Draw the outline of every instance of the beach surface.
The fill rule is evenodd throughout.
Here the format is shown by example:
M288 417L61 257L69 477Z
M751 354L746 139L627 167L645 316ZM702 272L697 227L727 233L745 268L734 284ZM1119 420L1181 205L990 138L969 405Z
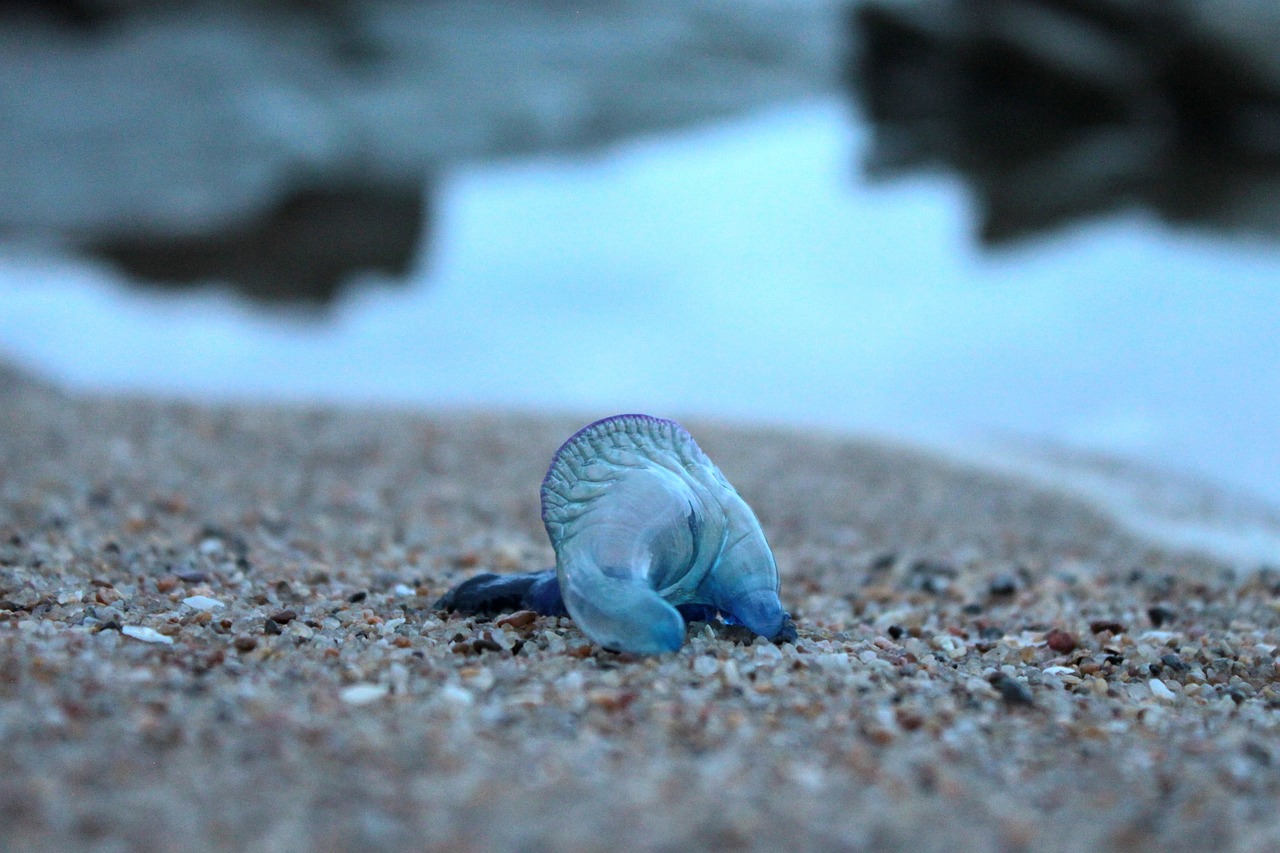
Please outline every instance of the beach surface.
M1080 498L901 446L695 422L685 424L760 516L782 572L782 597L800 629L796 644L773 645L722 625L693 624L680 652L644 660L601 651L567 620L521 614L489 620L437 614L431 603L452 585L479 572L541 570L553 561L539 517L538 485L557 444L593 417L234 405L70 395L0 367L0 820L4 850L213 851L748 849L855 850L1280 850L1280 672L1280 572L1248 571L1141 539Z

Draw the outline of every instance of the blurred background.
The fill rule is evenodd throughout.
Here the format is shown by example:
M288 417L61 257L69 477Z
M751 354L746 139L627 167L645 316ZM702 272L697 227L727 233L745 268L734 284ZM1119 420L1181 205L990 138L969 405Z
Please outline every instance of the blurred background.
M1258 0L299 0L5 0L0 3L0 358L71 388L195 397L512 408L600 415L628 411L867 433L930 444L1078 488L1227 547L1280 556L1280 288L1280 3Z

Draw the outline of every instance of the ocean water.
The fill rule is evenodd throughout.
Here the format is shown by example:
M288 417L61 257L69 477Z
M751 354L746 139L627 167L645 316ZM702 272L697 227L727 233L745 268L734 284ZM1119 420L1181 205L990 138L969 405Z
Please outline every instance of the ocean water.
M76 389L158 392L207 399L290 399L570 411L592 417L624 411L813 427L921 442L1092 494L1154 535L1243 560L1280 562L1280 344L1280 245L1246 237L1177 230L1134 211L1083 224L994 253L976 244L971 203L959 179L940 173L872 186L858 175L867 132L837 98L817 98L710 125L637 139L589 155L526 158L468 166L436 177L430 247L407 286L363 280L323 315L253 308L215 284L183 295L131 288L107 266L11 247L0 258L0 354ZM1150 500L1153 471L1180 497ZM1098 455L1131 461L1134 467L1099 465Z

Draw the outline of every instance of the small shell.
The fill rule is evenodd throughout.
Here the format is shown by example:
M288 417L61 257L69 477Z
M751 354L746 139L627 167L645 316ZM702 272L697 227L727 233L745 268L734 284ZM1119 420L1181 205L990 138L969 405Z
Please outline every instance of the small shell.
M789 624L778 597L779 583L775 561L755 515L688 433L675 422L644 415L620 415L591 424L574 435L557 451L542 485L542 517L556 555L556 569L565 608L588 636L607 648L636 653L656 653L678 649L684 640L684 622L676 606L705 604L756 633L773 639Z

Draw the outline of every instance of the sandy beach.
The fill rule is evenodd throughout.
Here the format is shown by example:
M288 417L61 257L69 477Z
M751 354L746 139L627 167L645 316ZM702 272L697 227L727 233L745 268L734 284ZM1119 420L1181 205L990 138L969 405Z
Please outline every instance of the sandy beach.
M778 646L720 625L693 624L679 653L641 660L594 648L567 618L450 618L430 606L450 586L478 572L540 570L553 560L539 517L538 484L558 443L601 411L569 416L226 405L69 395L0 368L0 821L5 851L213 851L749 849L858 850L1280 850L1280 671L1280 574L1232 572L1228 566L1137 540L1083 501L904 447L692 421L685 424L756 511L774 548L799 641Z

